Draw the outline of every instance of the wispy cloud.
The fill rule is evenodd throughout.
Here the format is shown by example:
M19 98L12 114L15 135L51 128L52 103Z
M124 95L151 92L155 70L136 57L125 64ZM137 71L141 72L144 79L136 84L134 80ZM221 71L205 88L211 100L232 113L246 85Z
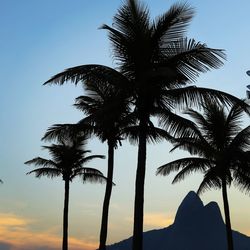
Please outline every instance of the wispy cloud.
M161 213L146 213L144 216L144 224L145 226L156 227L166 227L173 223L174 217L172 215L168 216L167 214Z
M32 225L35 221L28 218L24 218L13 214L9 214L0 213L0 249L13 250L54 250L61 249L61 236L51 233L55 230L49 228L45 231L32 231ZM97 245L96 242L83 239L78 239L73 237L69 237L69 244L71 249L78 250L91 250L96 249Z
M144 216L144 226L152 228L159 228L166 227L172 224L174 220L174 216L165 214L166 213L160 213L154 212L156 213L145 213ZM127 221L132 222L133 220L134 219L130 217L126 219Z

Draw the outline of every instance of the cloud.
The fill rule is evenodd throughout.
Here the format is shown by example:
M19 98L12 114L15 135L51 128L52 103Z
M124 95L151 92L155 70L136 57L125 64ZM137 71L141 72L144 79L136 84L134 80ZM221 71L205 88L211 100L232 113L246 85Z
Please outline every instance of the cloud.
M145 226L156 227L166 227L173 223L174 218L172 217L174 216L167 216L166 214L162 213L146 213L144 216L144 224Z
M144 226L148 228L159 228L166 227L172 224L174 220L174 216L171 215L169 216L164 213L145 213L144 216ZM133 218L129 217L130 218L126 218L126 221L133 222Z
M0 212L0 249L3 250L57 250L61 249L62 237L54 233L54 229L49 228L45 231L36 231L32 230L32 225L35 221L28 218L24 218L10 213L5 214ZM89 240L83 239L78 239L73 237L69 237L69 245L71 249L78 250L92 250L97 248L97 242Z

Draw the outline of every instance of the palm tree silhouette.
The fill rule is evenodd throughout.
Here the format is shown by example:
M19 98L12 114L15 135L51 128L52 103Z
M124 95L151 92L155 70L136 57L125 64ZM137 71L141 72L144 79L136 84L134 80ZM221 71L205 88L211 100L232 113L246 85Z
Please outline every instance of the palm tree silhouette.
M24 163L30 165L39 166L39 168L32 170L26 174L32 174L34 173L37 178L44 176L51 178L62 176L63 180L65 183L64 207L63 218L63 233L62 250L68 250L68 217L69 195L69 190L70 182L72 182L75 177L79 177L82 179L83 183L88 182L97 182L102 183L107 180L99 170L93 168L83 167L85 164L94 159L99 158L103 159L105 157L102 155L93 155L85 156L92 151L84 149L86 142L86 136L77 136L79 137L70 138L70 137L61 139L58 144L53 144L50 146L43 146L43 148L48 150L50 155L51 155L51 159L46 159L39 157L33 159Z
M222 50L209 48L205 45L185 37L185 31L194 14L193 9L186 4L175 4L165 13L152 22L149 13L148 8L139 1L133 0L127 0L119 9L114 18L112 27L103 24L102 28L108 31L113 50L113 57L118 66L117 70L101 65L84 65L70 68L54 76L44 84L63 84L69 80L76 84L80 82L84 83L92 78L104 80L112 77L114 86L122 88L134 108L134 113L137 117L139 132L136 136L138 143L138 157L135 190L133 245L133 250L142 250L144 187L146 165L147 133L155 127L150 118L159 117L160 126L165 127L170 134L181 133L187 134L187 125L189 121L175 114L174 108L189 105L198 105L204 98L225 103L235 102L239 99L220 91L186 85L196 80L199 74L214 68L219 68L223 63L225 55Z
M121 144L123 129L127 127L134 120L129 116L130 110L130 104L126 99L124 95L125 93L116 88L109 83L100 82L96 79L94 82L93 80L85 83L86 96L77 97L75 106L86 114L88 116L80 121L78 125L84 125L88 124L92 126L93 132L103 142L107 141L108 149L108 161L107 180L105 194L103 204L100 235L99 250L103 250L106 249L106 244L108 228L108 223L109 207L112 190L114 163L114 149L118 147L118 144Z
M213 188L222 189L226 227L228 250L233 250L233 242L230 218L230 214L227 191L227 186L230 186L232 182L237 186L243 189L249 190L250 186L250 153L249 149L250 143L250 125L244 129L241 129L240 122L243 114L243 110L240 106L236 104L227 112L225 107L214 103L208 102L202 105L204 114L198 112L192 109L187 110L187 114L194 120L192 129L193 131L193 136L183 137L176 140L174 147L171 151L177 149L183 149L187 151L192 155L196 155L200 157L189 157L176 160L162 166L157 169L157 174L163 175L167 175L174 171L180 171L175 177L173 183L183 180L186 176L194 172L203 172L204 178L199 187L197 193L200 194L206 190Z
M119 9L117 13L114 17L112 27L104 24L102 28L107 30L112 46L113 57L119 66L119 71L128 78L132 85L129 89L133 98L139 122L138 160L137 165L135 198L133 242L133 250L143 250L142 234L143 230L143 217L144 185L146 165L146 153L147 143L146 139L147 127L151 126L151 117L156 116L160 118L160 124L164 125L173 136L176 132L181 133L187 133L185 126L187 121L174 114L173 109L177 106L181 107L186 104L191 105L196 105L202 99L206 97L212 99L220 98L220 100L225 101L232 97L223 95L218 91L192 87L186 87L186 84L196 79L198 75L211 69L220 67L222 63L221 59L225 56L222 50L208 48L205 44L190 39L185 38L185 31L194 14L193 9L186 4L175 4L166 12L152 22L150 17L148 8L139 1L133 0L127 0Z
M88 133L89 135L94 134L103 142L107 142L108 148L108 164L106 188L103 205L99 249L106 249L106 244L108 224L109 207L112 190L113 182L114 158L114 151L121 143L123 131L129 124L133 122L132 116L129 116L130 110L130 104L124 97L124 93L115 88L115 86L109 82L98 79L93 79L93 76L91 80L86 81L84 86L85 88L86 95L76 98L75 106L80 110L84 112L87 116L76 124L69 124L55 125L49 128L43 139L50 139L67 136L73 133ZM113 80L112 77L109 81Z

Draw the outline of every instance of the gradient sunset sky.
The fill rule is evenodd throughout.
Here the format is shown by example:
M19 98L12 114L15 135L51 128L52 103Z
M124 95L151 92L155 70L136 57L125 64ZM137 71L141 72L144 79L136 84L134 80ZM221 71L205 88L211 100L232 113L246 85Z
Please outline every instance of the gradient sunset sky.
M41 150L41 145L46 145L40 140L48 127L56 123L74 123L82 118L82 114L72 107L75 98L83 94L81 86L76 87L69 83L62 86L41 86L51 76L69 67L85 64L96 63L116 67L111 57L111 51L106 32L98 28L104 23L112 25L112 18L123 1L117 0L4 0L0 2L1 12L0 18L1 28L0 51L1 56L0 67L1 84L0 97L0 139L0 178L5 182L0 187L0 250L53 250L61 248L63 197L64 186L61 178L52 180L45 178L37 179L33 176L24 175L33 168L23 163L37 156L48 157L47 152ZM217 0L202 1L198 0L189 0L188 3L196 9L196 15L187 32L187 36L215 48L226 49L227 60L222 68L202 75L197 81L196 85L223 90L241 98L245 98L246 85L250 84L250 78L245 73L250 67L250 0L237 1ZM168 143L149 146L145 191L145 222L144 230L166 227L172 223L177 209L181 201L190 190L196 190L203 176L197 174L176 185L171 184L174 175L167 177L156 177L155 173L158 166L183 156L183 152L168 154L171 147ZM69 231L71 250L94 250L98 241L103 197L105 185L96 184L82 184L79 179L72 183L70 192ZM117 150L115 157L114 187L111 203L108 243L117 242L132 235L134 187L136 165L137 147L124 142L122 147ZM229 191L229 198L233 228L250 236L250 198L233 187ZM152 17L155 17L168 9L176 1L168 0L144 0L150 9ZM217 201L222 209L221 191L209 191L200 197L205 204L211 201ZM95 154L107 154L107 147L94 138L87 147ZM96 160L88 166L97 168L106 173L107 160Z

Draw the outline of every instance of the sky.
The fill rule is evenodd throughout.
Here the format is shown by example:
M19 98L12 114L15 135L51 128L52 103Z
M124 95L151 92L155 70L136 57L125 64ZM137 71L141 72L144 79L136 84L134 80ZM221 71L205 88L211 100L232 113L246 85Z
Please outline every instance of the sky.
M73 108L74 99L84 93L81 86L76 87L69 83L62 86L43 86L42 84L52 76L69 67L93 63L116 66L111 56L111 48L105 31L98 28L103 24L112 24L112 18L121 4L122 0L94 0L90 1L84 0L1 0L0 31L1 35L0 44L0 80L0 178L5 182L0 187L0 250L56 250L61 248L63 198L64 187L61 179L36 178L25 174L33 168L23 163L37 156L48 157L47 153L40 147L46 144L40 140L48 127L56 123L73 123L78 121L84 116ZM190 0L187 2L196 9L196 14L188 29L187 36L208 45L209 47L225 49L227 56L224 66L203 75L197 80L196 85L222 90L241 98L245 98L246 85L250 84L250 79L245 73L250 67L250 33L249 29L250 17L250 2L246 0L237 1L219 0L202 1ZM156 168L165 163L184 156L184 152L168 154L172 146L165 142L157 145L150 145L148 149L147 168L145 188L145 209L144 230L166 227L172 223L177 209L182 200L190 190L196 190L203 176L194 174L179 184L171 185L174 174L167 177L155 177ZM69 242L71 249L91 250L96 248L98 243L102 204L105 186L100 184L83 184L77 179L71 185L70 191L69 230ZM115 158L114 188L111 201L108 243L114 243L132 235L134 187L136 165L137 147L126 142L116 151ZM232 225L234 229L250 236L250 197L231 186L229 191ZM176 1L168 0L144 0L150 10L152 18L166 11ZM211 190L201 196L204 204L214 200L222 207L221 191ZM95 154L107 154L107 146L94 138L88 144L88 148ZM106 173L107 160L96 160L88 167L95 167Z

